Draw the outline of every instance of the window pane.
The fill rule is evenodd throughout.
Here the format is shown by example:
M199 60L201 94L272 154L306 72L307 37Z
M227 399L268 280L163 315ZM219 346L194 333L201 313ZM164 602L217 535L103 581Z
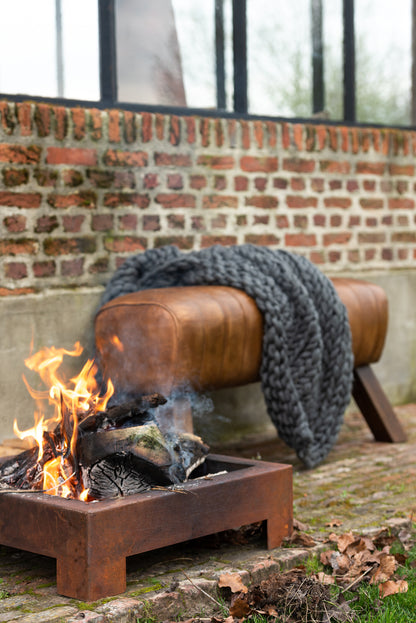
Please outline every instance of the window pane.
M26 94L53 97L57 96L56 48L55 25L55 0L43 0L41 10L39 3L32 0L13 0L13 2L2 2L1 11L1 20L2 26L0 40L0 92L15 94Z
M363 122L377 122L385 124L410 125L411 67L411 0L356 0L355 9L356 51L356 74L357 120Z
M247 5L248 73L248 93L249 109L250 113L284 116L310 116L312 108L311 24L310 17L310 0L288 0L277 3L266 0L248 0Z
M61 0L62 4L63 66L63 75L64 97L73 99L100 100L100 87L98 17L98 0Z
M325 100L325 110L326 114L329 119L338 120L343 119L343 17L342 0L332 0L329 2L324 2L323 28L324 34L324 66Z

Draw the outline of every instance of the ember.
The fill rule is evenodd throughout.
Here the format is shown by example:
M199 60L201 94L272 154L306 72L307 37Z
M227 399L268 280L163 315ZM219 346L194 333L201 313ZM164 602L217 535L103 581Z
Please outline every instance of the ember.
M44 348L24 361L26 366L39 374L47 389L43 391L34 390L23 376L25 384L37 404L34 427L22 432L14 422L14 432L21 438L33 438L37 445L4 463L0 469L0 489L29 490L42 491L49 494L86 501L136 493L158 485L166 486L186 480L195 467L203 461L209 450L202 440L194 435L177 433L163 435L150 411L167 402L165 398L158 394L136 398L120 405L106 407L115 390L110 379L102 389L96 383L97 367L93 360L88 360L78 376L66 381L58 371L65 355L78 358L84 349L77 342L72 350Z

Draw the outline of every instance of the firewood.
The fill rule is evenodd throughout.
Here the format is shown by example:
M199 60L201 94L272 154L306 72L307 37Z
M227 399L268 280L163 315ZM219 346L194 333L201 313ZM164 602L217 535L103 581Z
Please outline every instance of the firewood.
M160 394L156 393L144 396L124 402L118 405L111 406L105 411L88 414L79 424L80 431L87 432L100 429L117 428L121 427L127 422L135 423L137 425L145 422L149 418L148 410L155 408L166 403L166 399Z

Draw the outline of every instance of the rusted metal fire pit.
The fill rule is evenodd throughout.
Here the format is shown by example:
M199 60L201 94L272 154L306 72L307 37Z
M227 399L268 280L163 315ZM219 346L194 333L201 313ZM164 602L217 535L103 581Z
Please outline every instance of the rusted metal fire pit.
M189 495L168 491L151 491L118 499L87 503L73 499L65 499L40 493L5 493L0 496L0 544L56 558L57 564L57 590L59 594L87 601L91 601L124 592L126 588L126 557L221 531L264 520L267 525L267 545L269 549L279 546L283 538L292 532L292 466L251 460L232 458L213 454L208 456L204 468L209 474L227 470L227 474L219 474L209 479L191 480L182 487Z

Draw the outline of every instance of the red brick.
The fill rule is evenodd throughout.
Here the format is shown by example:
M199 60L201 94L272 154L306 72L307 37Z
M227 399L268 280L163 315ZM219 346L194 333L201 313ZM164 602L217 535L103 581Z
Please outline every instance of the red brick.
M333 191L334 190L338 190L342 188L342 184L341 180L329 180L329 190Z
M398 249L398 259L404 261L408 259L409 255L409 249L404 248L402 249Z
M339 251L331 250L333 251L329 251L328 256L329 261L332 263L337 263L341 258L341 252Z
M183 188L183 180L182 175L174 173L176 174L171 174L167 176L167 188L175 190L179 190Z
M154 247L160 247L168 245L172 245L176 246L181 249L188 250L192 250L194 242L193 236L163 236L159 237L156 237L154 241Z
M397 217L397 222L399 226L403 226L408 227L409 225L409 219L407 215L400 215L400 213Z
M266 121L265 123L266 125L268 137L268 146L273 148L276 147L277 143L277 127L275 122L270 121Z
M350 240L352 235L351 232L336 232L324 234L323 238L323 242L324 246L328 246L334 244L346 244Z
M88 112L90 112L90 117L89 121L90 133L92 140L97 141L101 139L103 134L102 131L102 111L97 109L92 109Z
M414 231L403 231L401 232L394 232L391 234L391 238L392 242L396 242L407 243L415 244L416 242L416 232Z
M312 178L310 182L311 184L311 189L315 192L323 192L325 188L325 182L324 178Z
M128 170L114 170L114 188L122 188L135 189L136 185L135 177L133 172Z
M34 170L33 175L36 180L38 185L44 187L55 187L57 183L58 177L58 173L56 170L44 168L46 169L42 169L38 168Z
M285 236L285 245L288 246L302 247L309 246L316 246L317 243L315 234L297 233L292 234L286 233Z
M83 175L80 171L73 169L68 169L61 172L62 179L65 185L71 187L76 187L81 185L84 181Z
M169 142L174 146L179 145L181 137L180 126L180 121L178 116L174 115L170 116L169 135Z
M414 176L414 173L415 169L414 165L409 164L407 165L403 165L395 164L391 163L390 165L389 163L389 171L390 175L409 176Z
M329 173L346 174L350 173L351 165L349 161L325 160L320 160L320 168L322 172Z
M357 191L359 188L358 182L354 179L355 180L347 180L346 185L346 187L347 191L351 193Z
M200 128L199 128L201 139L201 143L203 147L205 147L209 146L210 142L210 119L205 118L201 118L199 122Z
M324 254L322 251L311 251L309 255L309 259L312 263L316 265L320 265L325 263L325 259Z
M110 171L103 169L87 169L87 176L93 186L100 188L110 188L114 181L114 175L115 177L114 171Z
M344 127L339 127L341 142L341 148L343 152L348 152L349 150L349 133L348 128Z
M85 109L81 108L71 108L71 114L73 126L73 135L76 140L81 140L85 137L86 133L86 120Z
M21 215L15 215L11 216L5 217L3 221L4 225L8 231L15 233L22 232L26 230L26 217Z
M0 239L0 255L12 255L12 256L21 254L28 255L33 255L37 253L38 249L38 244L36 240L24 239Z
M303 142L303 128L304 126L300 124L294 124L292 127L293 140L295 145L299 151L302 151L304 147Z
M383 175L385 171L385 162L357 162L356 167L356 174L366 174Z
M365 219L365 225L368 227L374 227L378 226L378 219L374 217L370 217Z
M315 147L315 140L316 136L315 127L311 125L307 125L305 126L306 134L305 143L305 147L307 151L314 151Z
M63 227L65 232L75 233L79 233L85 220L85 215L65 215L62 217Z
M31 113L31 104L27 103L17 103L16 105L18 121L19 123L21 136L30 136L32 132Z
M39 163L42 150L38 145L24 146L2 143L0 146L0 162L7 162L17 164L35 164Z
M123 111L123 129L124 139L126 143L135 143L137 134L136 131L136 117L134 113L130 111Z
M393 217L391 216L383 216L383 219L382 217L381 221L383 225L391 226L393 223Z
M205 224L204 218L201 216L193 216L191 219L191 226L193 230L201 231L206 229Z
M415 206L415 203L413 199L405 198L389 198L388 201L388 205L389 209L395 210L396 209L400 209L413 210Z
M59 226L58 220L55 216L51 216L45 215L37 219L35 229L35 233L50 233Z
M260 224L264 225L268 225L270 221L270 219L269 215L254 215L253 221L253 225Z
M370 261L376 258L376 249L365 249L364 252L364 257L365 261Z
M326 147L328 138L327 127L323 125L320 125L316 126L316 135L317 147L318 151L321 151Z
M274 178L273 183L273 187L278 189L283 190L287 188L288 184L288 180L283 178Z
M379 198L372 198L368 199L362 198L360 200L360 204L361 208L366 209L382 209L384 205L384 203L383 199Z
M187 154L177 154L159 153L155 153L154 158L156 166L165 166L184 167L188 167L192 166L192 161L191 157Z
M167 218L168 226L169 229L184 229L185 225L185 219L184 215L178 214L169 214Z
M3 178L3 182L6 187L13 187L26 184L28 181L29 175L27 169L4 168L2 172Z
M394 260L393 259L393 250L390 248L383 248L381 252L381 256L383 260L390 261Z
M276 218L276 226L279 228L288 228L289 226L289 221L287 216L285 215L277 215Z
M264 139L263 122L257 120L253 122L254 133L254 137L258 147L261 149L263 146Z
M66 209L72 207L82 207L90 209L94 209L97 204L97 195L92 191L81 191L65 195L61 195L53 193L49 195L47 200L48 204L54 208L61 209Z
M284 123L281 125L282 135L282 144L284 149L289 149L291 143L290 134L290 127L288 123Z
M116 207L133 205L143 209L147 208L149 206L150 202L149 196L145 194L133 193L124 193L106 193L104 196L104 205L108 207Z
M332 214L330 217L330 226L333 227L340 227L342 224L342 219L341 215L337 214Z
M142 222L144 231L160 231L161 227L160 221L160 217L155 215L145 215Z
M141 119L142 141L144 142L148 142L152 140L152 113L142 112L141 115Z
M205 195L203 198L203 209L233 208L235 209L238 208L238 201L237 197L233 196L223 195Z
M316 208L318 203L317 197L312 197L290 196L286 196L286 203L289 208Z
M221 147L223 146L224 142L224 134L223 123L221 119L216 119L215 122L214 129L216 146Z
M46 161L49 164L64 164L86 166L95 166L97 163L97 155L95 149L83 148L53 147L48 147Z
M313 160L304 159L300 158L287 158L283 160L283 168L284 170L296 173L311 173L315 170L316 162Z
M0 192L0 205L5 206L15 207L22 208L39 208L41 201L42 196L38 193L21 193L8 191Z
M409 184L407 181L403 180L398 180L396 184L396 189L399 194L407 193L409 188Z
M155 126L156 138L160 141L164 140L165 134L166 116L161 114L162 113L156 113L155 116Z
M308 216L304 215L295 214L293 221L295 228L306 229L308 226Z
M232 246L237 244L237 237L230 235L217 235L219 236L211 235L202 235L201 238L201 248L207 248L213 246L213 245Z
M254 185L256 189L260 192L266 191L265 190L267 186L267 181L268 181L266 177L256 177L254 180Z
M112 229L114 225L114 218L112 214L94 214L92 218L91 226L93 231L108 231Z
M234 119L229 119L227 122L227 130L229 145L232 147L236 147L237 143L237 121Z
M262 157L246 156L242 156L240 160L240 166L243 171L250 172L260 172L269 173L274 172L278 170L278 161L277 157Z
M251 206L259 208L270 209L275 209L278 205L278 199L274 196L262 195L257 196L247 197L246 196L245 203L246 206Z
M83 274L84 262L84 258L79 258L68 260L63 260L61 264L61 276L72 277L79 276Z
M118 110L108 110L108 134L109 142L116 142L116 143L120 142L120 115Z
M144 188L148 189L152 189L158 187L159 183L158 175L154 173L149 173L144 176L143 182Z
M16 125L16 121L14 116L12 107L5 100L0 103L0 115L1 123L3 130L6 134L12 134Z
M347 198L339 197L328 197L324 199L324 204L326 208L337 208L346 209L350 208L352 203L351 199Z
M329 138L329 144L330 148L334 151L338 151L338 135L337 128L333 126L329 126L327 130L328 130Z
M9 262L4 265L5 277L15 280L19 280L23 278L27 277L27 267L25 263L21 262Z
M196 130L195 119L192 117L186 117L185 120L187 135L187 141L190 145L191 144L195 143L196 137Z
M134 152L108 149L104 155L103 161L106 166L122 166L143 167L147 166L148 162L148 153L141 151L136 151Z
M53 123L54 135L57 140L63 140L67 136L68 130L68 111L66 107L60 106L53 106L53 116L54 118Z
M363 190L366 192L371 192L375 191L376 187L376 183L375 180L364 180L363 183Z
M291 178L290 182L290 186L293 191L302 191L304 190L306 186L305 181L303 178L298 177L296 178Z
M98 258L89 266L88 271L91 274L98 274L107 272L109 267L109 258L107 257L100 257L102 258Z
M43 246L45 254L51 256L55 256L73 254L85 254L94 253L96 250L96 239L91 236L84 236L86 237L74 238L48 238L44 240Z
M358 250L356 249L354 250L348 250L347 257L348 257L348 261L352 263L359 263L360 261L360 254Z
M227 181L225 177L223 176L215 176L213 186L215 190L225 190L227 187Z
M226 169L233 169L235 165L234 156L219 156L207 155L203 155L198 157L197 164L202 166L206 166L215 169L225 170Z
M34 122L36 126L39 137L45 137L49 136L51 129L51 109L50 105L44 104L36 104L34 112Z
M36 292L36 288L31 287L17 288L6 288L0 287L0 296L15 296L29 294L34 293Z
M322 214L314 214L313 217L313 224L316 226L321 227L325 227L326 225L326 216Z
M181 193L161 193L156 196L155 201L160 204L165 208L194 208L196 204L196 200L194 195Z
M248 186L248 178L244 176L236 176L234 179L234 187L235 191L243 191L247 190Z
M56 271L56 265L54 260L50 260L48 261L39 261L33 263L33 273L36 278L54 276Z
M114 252L129 252L142 251L147 248L147 242L146 238L142 237L132 236L119 236L117 237L108 237L104 239L104 248L109 251Z
M247 225L248 221L247 216L242 214L240 214L236 216L236 225L239 227L244 227Z
M205 176L201 175L191 175L189 178L189 183L191 188L194 189L198 190L206 187L207 185L207 180Z
M119 217L118 219L119 223L119 229L123 231L135 231L137 227L138 220L136 214L128 214L120 216Z

